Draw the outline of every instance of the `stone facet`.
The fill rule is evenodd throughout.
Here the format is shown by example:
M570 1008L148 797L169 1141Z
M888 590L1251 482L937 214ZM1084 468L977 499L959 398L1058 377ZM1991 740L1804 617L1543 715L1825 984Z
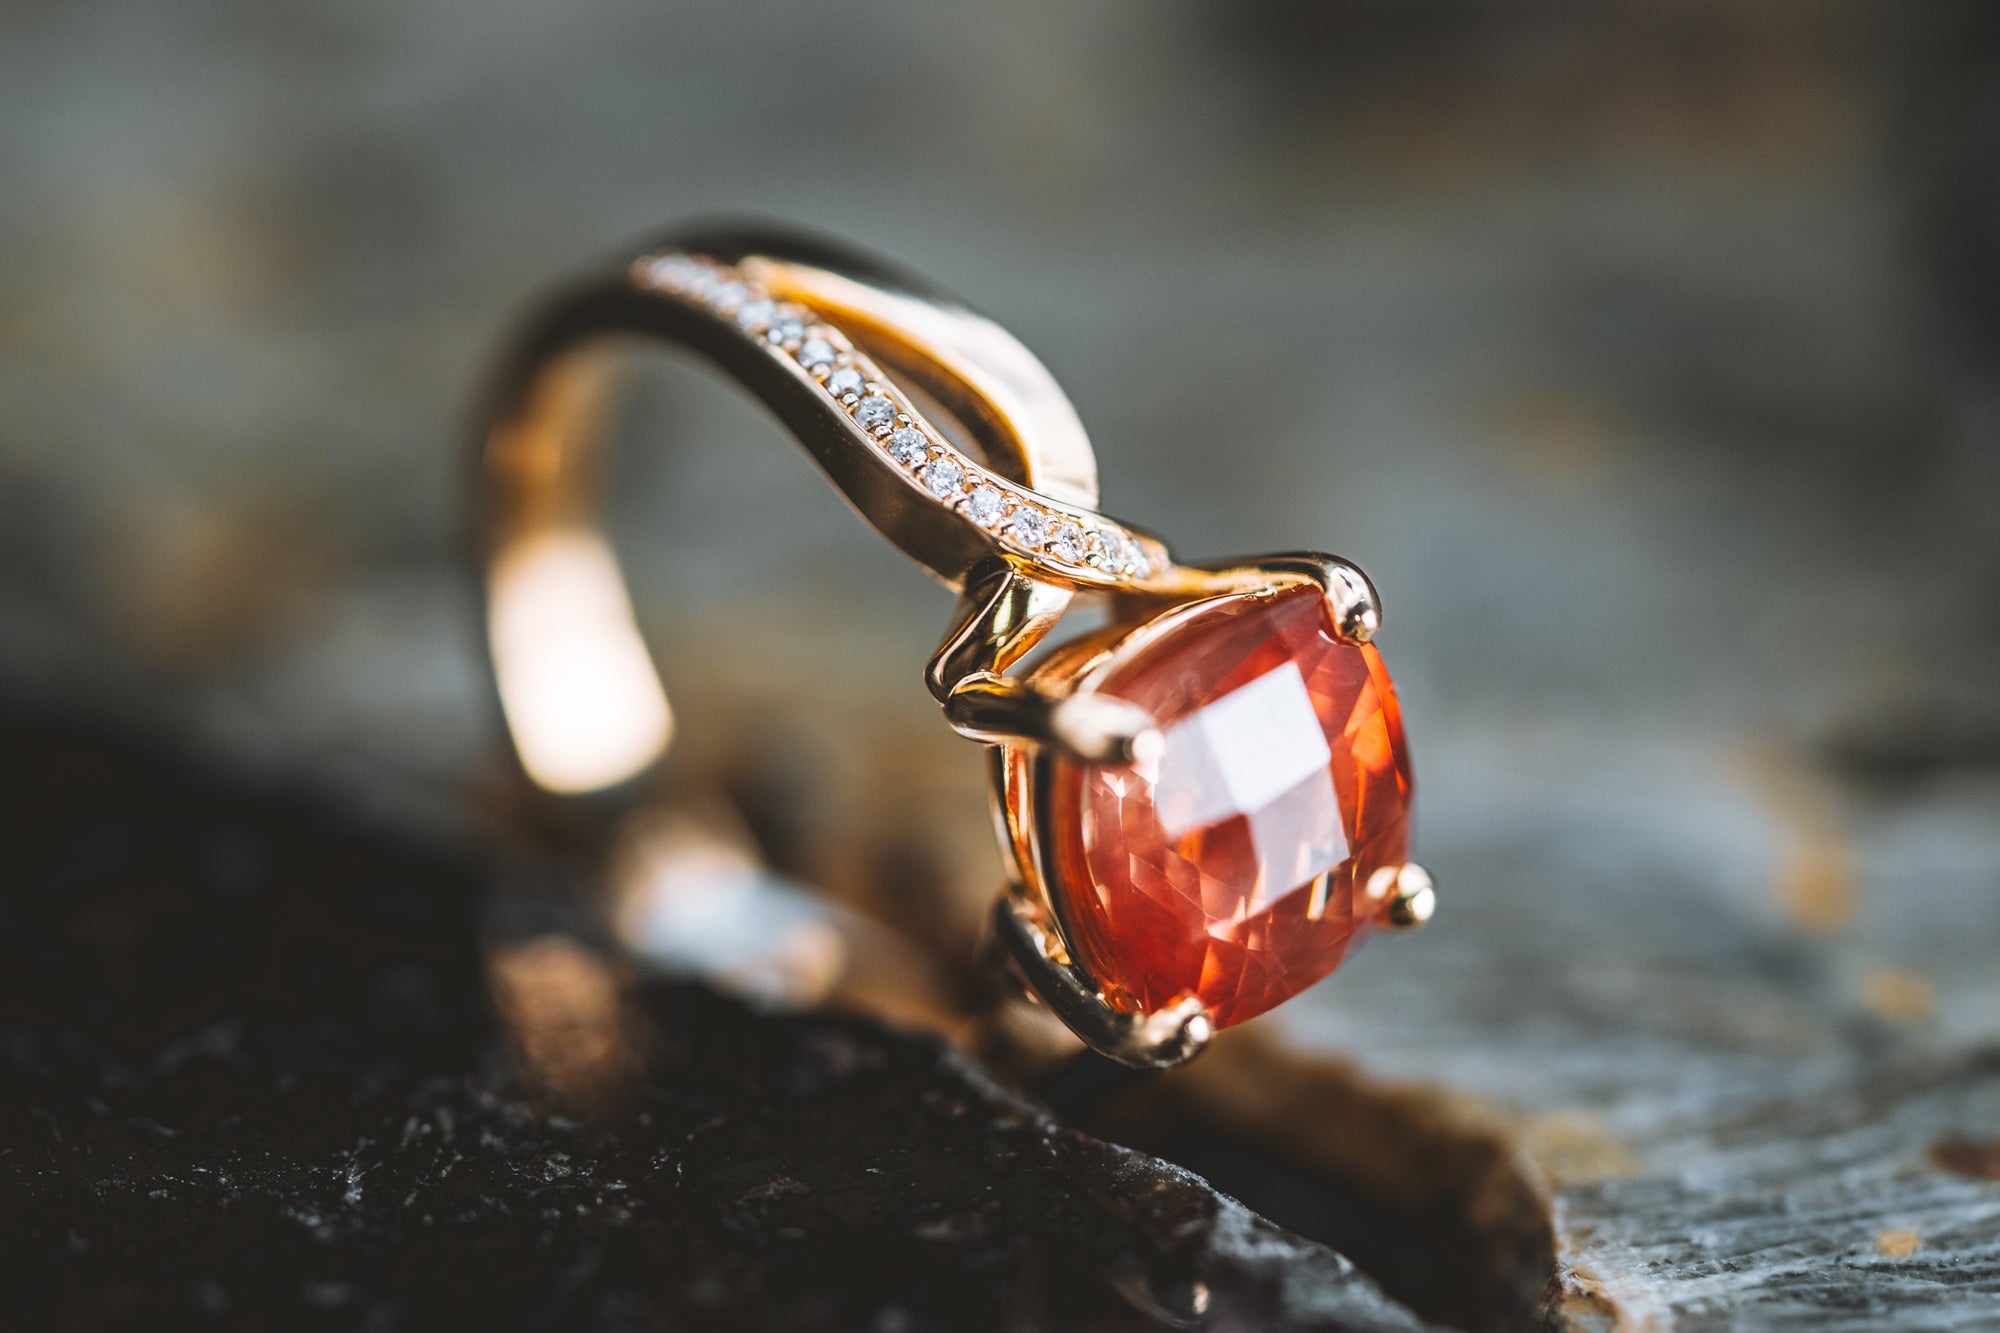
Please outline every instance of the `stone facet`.
M1223 1027L1264 1012L1331 972L1383 909L1366 895L1371 876L1405 862L1412 776L1393 687L1375 649L1338 640L1324 597L1308 586L1270 598L1232 597L1200 606L1112 670L1096 688L1149 709L1166 735L1161 755L1126 769L1058 760L1051 772L1051 851L1074 946L1114 1003L1150 1013L1192 993Z
M965 511L972 520L984 527L991 527L1002 519L1004 508L1004 497L1001 491L990 485L982 485L970 492L965 505Z
M854 409L854 419L865 429L876 435L885 434L893 424L896 416L895 406L887 397L871 396L862 399Z
M930 493L940 498L945 498L956 492L962 485L964 474L961 465L948 458L938 458L930 462L923 470L922 479Z
M1015 512L1010 527L1015 540L1032 550L1040 549L1047 537L1048 525L1047 517L1042 511L1030 508L1022 508Z

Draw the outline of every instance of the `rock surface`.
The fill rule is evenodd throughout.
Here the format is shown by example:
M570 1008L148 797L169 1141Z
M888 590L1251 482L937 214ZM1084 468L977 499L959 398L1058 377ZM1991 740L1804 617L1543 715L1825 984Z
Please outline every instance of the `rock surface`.
M1423 1328L1332 1251L1272 1226L1178 1167L1077 1133L936 1044L854 1018L762 1015L696 987L636 983L573 937L479 938L488 868L333 820L310 805L215 782L167 757L15 718L0 723L0 790L7 792L8 889L0 906L0 1236L0 1286L10 1328L150 1328L204 1319L216 1326L410 1328L1119 1329L1181 1325L1200 1312L1209 1328L1398 1330Z

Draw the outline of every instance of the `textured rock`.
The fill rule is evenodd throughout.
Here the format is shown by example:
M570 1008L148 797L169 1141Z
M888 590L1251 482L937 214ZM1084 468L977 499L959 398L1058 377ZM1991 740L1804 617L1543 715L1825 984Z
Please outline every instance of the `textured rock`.
M18 721L0 726L9 882L0 902L0 1033L0 1302L10 1328L154 1327L203 1315L241 1327L1135 1328L1207 1311L1209 1328L1420 1328L1334 1252L1274 1227L1179 1168L1076 1132L935 1044L852 1018L761 1015L699 988L638 984L573 937L502 931L485 967L474 922L492 875L468 860L399 844L301 805L213 783L160 756Z

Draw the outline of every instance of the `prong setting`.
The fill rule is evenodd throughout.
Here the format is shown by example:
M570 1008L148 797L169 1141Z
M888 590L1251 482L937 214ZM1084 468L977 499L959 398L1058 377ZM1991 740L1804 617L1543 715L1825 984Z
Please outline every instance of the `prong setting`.
M1187 996L1167 1008L1146 1015L1112 1007L1088 972L1074 960L1037 908L1017 892L1005 892L995 904L994 927L1008 955L1032 991L1091 1049L1121 1064L1140 1069L1163 1069L1185 1064L1204 1049L1215 1033L1213 1018L1197 997Z
M1072 694L1055 705L1049 715L1049 739L1066 752L1087 762L1124 766L1156 762L1164 749L1165 739L1153 716L1141 706L1107 695L1083 692Z
M1382 896L1386 901L1383 918L1388 926L1398 931L1414 929L1428 922L1435 912L1436 898L1434 882L1424 867L1412 862L1402 865L1384 886Z
M1380 606L1373 587L1359 569L1345 562L1331 560L1326 563L1322 586L1337 632L1347 641L1363 644L1371 642L1382 625Z

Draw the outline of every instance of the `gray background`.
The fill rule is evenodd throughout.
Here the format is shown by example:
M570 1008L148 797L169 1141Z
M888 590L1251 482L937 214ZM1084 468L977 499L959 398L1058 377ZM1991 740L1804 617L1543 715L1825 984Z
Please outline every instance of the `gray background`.
M454 820L495 754L460 546L464 424L480 368L511 314L555 276L684 216L753 211L841 234L942 280L1021 335L1068 386L1098 444L1108 509L1161 530L1189 557L1313 545L1353 557L1377 578L1423 785L1421 853L1442 881L1446 911L1419 942L1377 945L1283 1021L1382 1074L1442 1083L1515 1118L1559 1190L1568 1256L1636 1312L1805 1318L1839 1272L1912 1318L1975 1319L1974 1290L2000 1290L2000 1188L1933 1169L1925 1143L2000 1120L1987 1052L2000 1021L2000 32L1979 3L1312 4L526 4L12 3L0 16L0 669L19 694L166 722L239 759L394 798L394 815ZM910 738L870 790L909 789L897 816L978 822L976 760L941 737L915 674L948 602L842 510L771 424L721 395L693 395L681 418L709 448L630 452L617 522L670 664L808 645L872 724ZM1780 1193L1789 1222L1745 1236L1741 1218ZM1924 1305L1944 1268L1960 1275L1953 1303ZM750 705L785 672L750 670ZM1903 1261L1885 1229L1924 1238Z

